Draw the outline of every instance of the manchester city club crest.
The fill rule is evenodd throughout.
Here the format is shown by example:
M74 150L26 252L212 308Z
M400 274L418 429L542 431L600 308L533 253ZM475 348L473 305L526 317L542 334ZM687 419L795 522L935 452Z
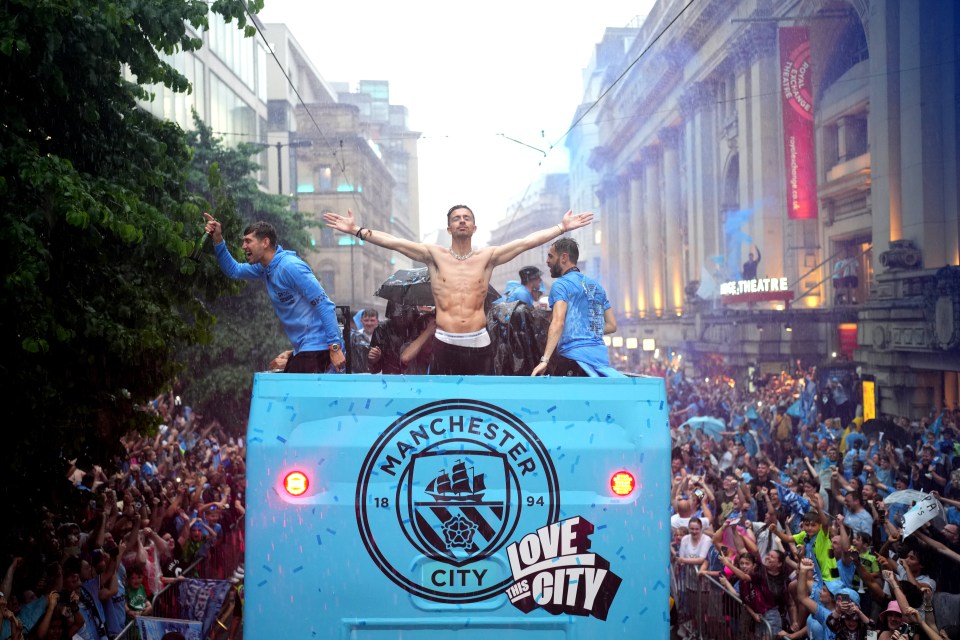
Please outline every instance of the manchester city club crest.
M359 532L372 559L387 577L409 592L428 600L451 603L475 602L501 594L513 581L505 559L492 557L521 535L557 521L559 513L557 474L547 451L534 432L517 417L494 405L471 400L448 400L423 405L401 416L382 433L366 456L358 482L357 511Z
M404 532L412 535L411 542L426 555L461 566L479 557L486 557L499 546L511 525L515 526L517 511L513 507L518 489L508 467L506 455L492 450L449 450L449 445L438 444L434 449L413 455L401 484L405 485L408 521L412 524Z

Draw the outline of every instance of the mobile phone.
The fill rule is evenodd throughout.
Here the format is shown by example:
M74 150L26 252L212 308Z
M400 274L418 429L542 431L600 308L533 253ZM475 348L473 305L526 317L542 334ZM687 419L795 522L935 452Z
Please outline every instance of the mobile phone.
M696 489L693 493L697 498L702 499L704 496L704 491L700 489Z
M908 623L902 623L898 630L902 634L909 637L912 631L911 625Z
M835 601L838 603L845 602L849 602L851 599L849 595L845 593L838 593L835 598Z

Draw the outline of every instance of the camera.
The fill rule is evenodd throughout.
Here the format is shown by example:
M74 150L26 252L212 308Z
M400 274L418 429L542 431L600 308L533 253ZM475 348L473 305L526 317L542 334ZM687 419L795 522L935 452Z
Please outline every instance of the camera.
M843 593L838 593L835 598L836 603L850 602L851 600L849 594Z
M138 510L142 508L142 504L140 501L136 501L134 504L136 510L137 509Z
M910 623L902 623L898 630L902 635L908 636L912 633L912 629Z
M704 494L703 490L699 489L694 490L693 494L699 499L703 499L704 495Z

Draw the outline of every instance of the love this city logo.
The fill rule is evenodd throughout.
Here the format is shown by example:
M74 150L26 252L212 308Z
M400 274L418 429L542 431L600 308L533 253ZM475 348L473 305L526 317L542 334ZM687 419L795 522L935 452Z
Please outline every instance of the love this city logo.
M365 458L358 481L356 500L359 533L371 558L386 577L411 594L427 600L445 603L469 603L504 595L520 610L528 613L539 606L554 614L593 615L603 620L620 582L604 559L588 552L593 525L579 517L559 522L560 501L557 474L547 450L532 429L515 416L492 404L461 399L440 401L420 406L399 417L378 437Z

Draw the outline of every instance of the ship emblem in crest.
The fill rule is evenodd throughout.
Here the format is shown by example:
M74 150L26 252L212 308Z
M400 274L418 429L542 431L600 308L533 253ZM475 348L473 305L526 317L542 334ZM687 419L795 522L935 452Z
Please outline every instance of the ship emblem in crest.
M499 546L508 524L507 514L512 511L516 490L509 478L506 456L492 450L446 451L438 447L412 456L406 480L407 486L409 515L413 537L412 542L426 555L460 566L490 553Z

